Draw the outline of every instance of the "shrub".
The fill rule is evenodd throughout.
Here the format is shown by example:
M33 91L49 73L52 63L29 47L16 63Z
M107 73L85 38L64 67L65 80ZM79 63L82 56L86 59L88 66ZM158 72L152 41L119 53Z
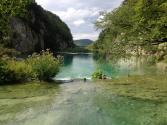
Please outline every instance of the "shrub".
M97 71L92 74L92 79L106 79L106 76L101 72L103 71Z
M51 79L53 77L58 73L59 69L62 59L61 57L55 58L52 53L51 54L48 50L45 52L43 51L39 54L34 54L25 60L17 61L19 60L9 58L9 57L1 59L0 60L0 83L5 82L3 83L7 82L11 83L11 82L15 83L16 82L21 82L29 80L36 79L47 81Z
M164 60L164 53L160 53L162 54L158 54L157 57L156 55L157 61L161 61Z
M157 57L153 55L149 56L147 59L147 63L151 65L155 64L157 61Z
M0 57L2 57L6 55L12 57L19 55L20 55L20 53L14 49L12 49L6 48L0 45L0 51L1 49L0 53Z
M34 54L30 57L27 60L28 64L30 64L31 65L34 72L39 80L43 80L46 81L51 80L52 77L56 76L56 75L59 71L59 70L61 63L61 58L55 58L52 53L49 52L49 50L45 51L47 52L43 51L39 54Z
M166 62L167 64L167 55L165 55L164 58L164 62Z
M18 61L14 59L10 60L7 61L6 71L7 69L6 73L6 77L5 81L10 82L19 82L26 81L30 79L32 79L36 77L36 75L33 71L32 66L25 61L26 60L20 61Z
M6 74L6 65L7 65L1 58L0 61L0 83L4 81Z
M0 80L1 84L3 82L9 82L9 83L13 82L11 83L26 81L30 79L35 78L35 74L32 69L31 65L27 64L26 61L22 60L24 61L18 61L14 59L9 59L5 60L1 59L0 62Z

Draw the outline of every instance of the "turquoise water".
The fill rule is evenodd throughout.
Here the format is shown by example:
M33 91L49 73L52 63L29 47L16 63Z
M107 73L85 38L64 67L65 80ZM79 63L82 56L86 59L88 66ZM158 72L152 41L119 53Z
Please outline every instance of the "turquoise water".
M113 81L78 81L64 84L50 83L44 83L34 82L15 85L0 86L0 125L167 125L167 79L165 76L165 66L162 64L151 66L146 65L145 60L133 58L129 60L120 60L116 63L106 61L102 62L93 58L93 55L65 55L64 65L57 77L66 78L68 77L75 78L89 77L95 70L99 69L114 78L123 77L130 75L141 75L138 77L129 76L126 80L126 78ZM156 75L160 73L160 77Z
M160 69L156 66L154 64L154 66L147 64L146 58L140 58L132 57L128 59L120 59L116 61L111 61L113 60L108 61L104 60L103 61L99 60L96 58L94 58L93 54L65 54L64 57L64 63L63 67L60 72L57 76L56 79L60 79L69 78L73 79L80 78L86 78L90 79L92 74L96 71L101 71L106 75L109 77L114 78L120 77L122 76L133 75L156 74L163 74L166 72L164 66L164 69Z
M57 76L57 78L61 79L66 78L73 78L71 79L78 78L90 78L92 74L96 69L96 65L97 65L94 59L93 60L93 55L90 54L86 55L82 54L84 55L65 54L67 55L64 55L64 63L63 67L60 72Z

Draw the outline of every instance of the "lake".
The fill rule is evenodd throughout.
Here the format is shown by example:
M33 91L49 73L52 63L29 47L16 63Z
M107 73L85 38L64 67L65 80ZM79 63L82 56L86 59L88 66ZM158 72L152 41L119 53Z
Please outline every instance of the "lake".
M60 72L57 76L56 78L59 79L71 78L72 79L81 79L85 78L90 79L92 74L96 71L101 71L106 75L109 77L113 78L117 78L122 76L133 75L141 75L148 74L152 75L161 74L166 74L167 66L167 64L161 64L153 65L149 65L146 58L141 58L131 57L127 59L111 60L107 61L94 56L93 54L64 54L64 63L63 67Z
M132 57L128 59L120 59L116 61L108 60L110 61L102 61L96 58L91 54L66 54L64 57L64 64L60 72L55 79L81 79L81 80L63 84L34 82L14 85L0 86L0 125L167 125L167 83L166 64L160 63L150 66L145 58L138 58ZM98 70L104 71L102 72L113 79L112 80L98 81L94 81L90 80L85 83L82 79L85 78L90 79L93 72Z

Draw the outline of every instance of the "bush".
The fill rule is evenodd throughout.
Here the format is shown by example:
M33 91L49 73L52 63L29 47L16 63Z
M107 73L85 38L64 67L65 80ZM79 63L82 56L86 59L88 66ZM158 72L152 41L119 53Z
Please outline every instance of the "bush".
M0 51L1 49L0 54L0 58L6 55L12 57L19 55L20 55L20 53L14 49L12 49L6 48L0 45Z
M0 83L4 81L6 74L6 64L1 58L0 60Z
M102 71L97 71L92 74L92 79L106 79L106 75L103 74Z
M147 59L147 63L151 65L155 64L157 61L157 57L153 55L149 56Z
M49 52L49 50L45 51L47 52L43 51L39 54L34 54L30 57L27 59L28 65L29 63L32 67L33 71L36 75L36 76L39 80L43 80L46 81L51 80L51 78L56 76L56 75L59 71L59 70L61 63L61 58L55 58L52 53Z
M167 64L167 55L165 55L164 58L164 62L166 62Z
M1 84L3 82L11 82L9 83L14 82L12 83L26 81L29 79L35 78L35 74L32 69L31 65L27 64L26 61L22 60L24 61L18 61L14 59L2 60L1 58L0 65L0 80Z
M32 66L25 61L26 60L20 61L18 61L14 59L10 60L7 63L6 70L7 68L6 80L4 81L11 82L19 82L26 81L30 79L30 80L36 77L36 75L33 71Z
M58 73L62 58L55 58L52 53L51 53L48 51L44 52L44 51L40 53L42 54L34 54L30 57L25 60L23 60L19 61L15 59L7 58L0 59L0 83L4 82L4 83L8 82L11 83L21 82L29 80L36 79L47 81L51 79L53 77Z

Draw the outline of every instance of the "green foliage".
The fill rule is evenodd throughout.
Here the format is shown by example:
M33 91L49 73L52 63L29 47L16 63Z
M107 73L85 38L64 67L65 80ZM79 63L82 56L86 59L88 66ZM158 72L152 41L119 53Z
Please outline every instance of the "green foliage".
M156 63L157 61L157 57L153 55L149 56L147 59L147 63L150 65L152 65Z
M6 48L0 45L0 58L7 55L8 56L13 57L19 55L20 53L13 49Z
M44 51L40 53L42 54L34 54L28 58L24 60L23 59L19 61L18 59L4 58L0 58L0 83L5 82L13 83L25 81L30 80L37 79L45 81L48 81L58 73L61 63L62 59L61 57L55 58L52 53L51 53L48 51Z
M4 82L5 77L7 73L6 72L6 64L1 58L0 61L0 84L3 80Z
M157 46L146 46L142 47L145 48L143 49L150 53L153 54L155 54L157 52L158 48Z
M6 78L7 76L6 81L9 82L21 82L26 80L35 78L35 74L36 75L33 71L32 66L25 61L26 60L21 61L17 61L13 59L14 60L9 60L7 63L7 68L5 69L9 70L7 72Z
M92 79L100 79L98 80L102 79L106 79L106 77L103 73L102 71L97 71L92 74Z
M51 79L52 77L56 76L56 75L59 71L60 66L61 64L61 60L63 59L59 58L55 58L52 53L51 53L48 51L44 52L46 51L42 51L41 54L34 54L30 57L27 60L28 64L31 64L32 68L36 75L39 80L42 80L47 81Z
M148 0L150 1L144 0L125 0L121 6L113 11L112 12L102 13L103 19L97 21L96 26L102 30L101 34L100 34L99 38L94 46L94 50L115 55L116 53L117 55L126 54L127 49L128 50L135 50L137 45L138 46L151 46L151 44L157 41L162 41L167 38L167 6L167 0Z
M31 65L26 63L26 61L22 60L24 61L16 61L15 59L11 59L3 60L1 58L0 69L0 82L8 82L12 83L25 81L29 79L35 78L35 74L32 69Z
M35 1L33 0L16 0L18 1L11 0L1 0L0 5L0 18L1 16L0 21L0 44L2 44L7 45L10 39L9 40L10 29L9 25L11 17L15 17L16 16L22 18L26 17L27 13L27 9L29 5L33 2Z
M167 64L167 55L164 56L164 60Z
M78 53L89 53L91 51L86 47L76 47L72 48L68 48L62 51L65 52Z
M57 16L48 11L45 10L34 1L36 0L16 0L18 1L10 0L1 0L0 5L0 44L2 44L6 47L14 47L16 46L12 44L12 41L19 39L22 36L10 27L14 18L13 17L20 20L20 21L24 22L25 25L30 28L33 33L33 35L39 35L36 37L41 36L44 40L44 48L43 47L40 42L35 45L35 53L36 51L40 52L43 49L45 49L50 48L54 52L56 47L56 51L60 51L62 49L69 47L73 47L73 39L70 30L66 24ZM67 45L62 44L61 42L67 43Z

